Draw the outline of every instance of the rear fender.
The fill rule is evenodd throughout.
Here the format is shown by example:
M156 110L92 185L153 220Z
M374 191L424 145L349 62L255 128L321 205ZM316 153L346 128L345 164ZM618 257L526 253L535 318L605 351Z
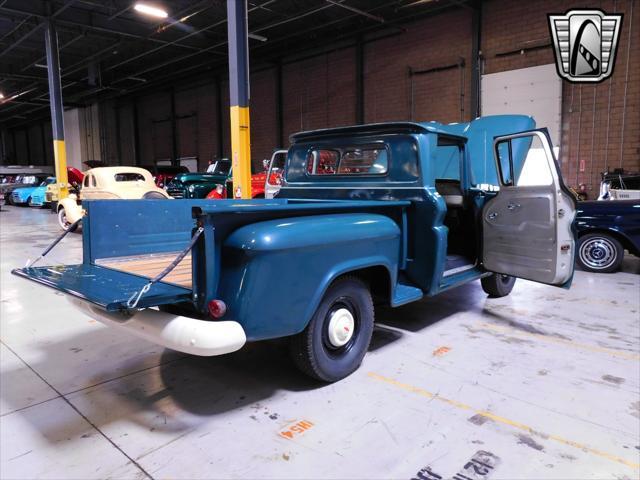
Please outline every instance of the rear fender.
M228 306L227 318L238 321L244 328L248 339L255 340L288 336L302 331L311 319L327 289L335 279L345 274L376 266L385 268L390 278L390 285L395 285L401 248L401 232L395 221L384 215L364 213L298 217L254 223L238 229L226 239L221 257L222 269L219 293Z
M61 208L65 208L65 213L67 220L71 223L75 222L82 217L83 213L82 214L83 209L77 202L75 198L68 197L58 201L58 212Z

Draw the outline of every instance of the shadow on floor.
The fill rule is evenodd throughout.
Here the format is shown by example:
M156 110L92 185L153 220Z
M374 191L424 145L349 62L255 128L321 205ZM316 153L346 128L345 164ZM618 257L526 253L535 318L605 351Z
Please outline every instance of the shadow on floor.
M240 351L217 357L199 357L183 355L170 350L164 350L159 358L149 353L133 356L109 370L109 364L96 364L96 373L83 384L95 385L66 395L67 399L98 428L123 421L134 423L149 431L182 432L191 429L205 417L213 417L265 402L279 392L302 392L327 387L324 383L315 381L298 371L289 358L286 340L249 343ZM46 378L46 362L58 353L80 346L100 344L99 336L104 336L105 349L113 338L106 334L107 330L100 330L46 345L42 362L31 363L31 367ZM27 409L13 413L31 422L48 442L55 443L71 435L70 429L87 428L73 416L64 422L61 417L54 422L42 422L39 416L32 417ZM3 371L3 381L7 382L0 392L4 401L19 408L24 399L24 392L19 388L9 388L11 384L18 385L26 370ZM70 356L57 356L65 361L58 364L58 368L71 370L83 364L73 364Z
M75 349L93 346L93 351L87 354L92 365L89 370L91 377L79 385L96 385L67 395L72 404L98 428L122 422L132 423L150 431L179 433L187 431L203 421L203 417L211 418L243 409L253 411L272 397L332 387L309 378L296 369L289 357L287 339L250 343L238 352L218 357L204 357L186 356L167 350L162 352L160 359L137 340L128 338L132 345L124 351L140 351L139 355L132 355L124 361L116 360L108 354L114 337L104 328L43 346L42 363L30 365L46 377L48 359L58 358L57 368L72 370L82 365L83 358L60 354ZM396 309L384 308L377 310L377 322L369 351L376 351L402 338L402 330L417 332L460 312L481 309L485 295L477 284L471 284L429 299ZM39 422L33 426L44 433L43 437L54 441L61 435L70 433L58 422ZM2 396L11 405L12 389L3 389ZM17 405L20 400L17 396L12 402ZM269 414L263 406L260 414Z
M384 307L376 309L376 322L382 325L412 332L420 331L461 312L473 310L480 311L486 295L479 286L478 282L473 282L440 294L435 297L427 297L420 301L396 308Z

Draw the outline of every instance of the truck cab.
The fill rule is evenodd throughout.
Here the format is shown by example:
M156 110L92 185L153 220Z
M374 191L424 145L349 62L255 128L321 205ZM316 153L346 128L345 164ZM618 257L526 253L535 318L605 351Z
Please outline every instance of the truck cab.
M288 336L293 361L304 372L326 383L340 380L359 368L372 336L375 308L380 305L398 307L478 279L490 297L509 295L516 277L566 288L571 284L575 252L573 225L575 200L563 183L547 131L536 129L532 117L513 115L480 118L464 124L396 122L302 132L291 137L278 196L274 199L232 200L132 200L83 202L83 264L52 268L29 265L12 273L65 293L85 315L172 349L196 355L219 355L240 349L247 342ZM274 297L273 284L284 294Z
M546 130L536 130L532 117L512 115L481 118L467 124L444 125L437 123L396 123L362 126L301 133L293 136L285 172L278 198L319 198L337 200L409 200L412 206L407 211L407 264L403 274L427 294L432 295L490 272L501 274L502 283L513 284L512 276L560 286L569 281L573 271L573 239L572 224L575 213L574 199L564 185Z

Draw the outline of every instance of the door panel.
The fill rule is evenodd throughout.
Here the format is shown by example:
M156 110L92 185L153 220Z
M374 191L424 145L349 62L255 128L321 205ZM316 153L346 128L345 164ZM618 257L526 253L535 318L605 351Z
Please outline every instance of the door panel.
M571 225L575 214L574 200L566 192L545 131L537 130L495 138L495 154L501 184L499 193L485 204L483 211L483 264L487 270L553 285L565 285L572 279L575 243Z

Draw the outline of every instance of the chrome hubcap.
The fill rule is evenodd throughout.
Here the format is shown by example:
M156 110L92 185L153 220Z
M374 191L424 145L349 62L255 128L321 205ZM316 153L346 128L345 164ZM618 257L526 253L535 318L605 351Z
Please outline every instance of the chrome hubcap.
M616 256L616 250L614 245L607 238L592 238L581 245L579 252L580 258L583 263L594 269L604 269L610 266L614 263Z
M353 336L355 324L354 318L351 312L345 308L341 308L332 313L329 321L328 330L328 338L331 345L336 348L341 347L347 344Z

